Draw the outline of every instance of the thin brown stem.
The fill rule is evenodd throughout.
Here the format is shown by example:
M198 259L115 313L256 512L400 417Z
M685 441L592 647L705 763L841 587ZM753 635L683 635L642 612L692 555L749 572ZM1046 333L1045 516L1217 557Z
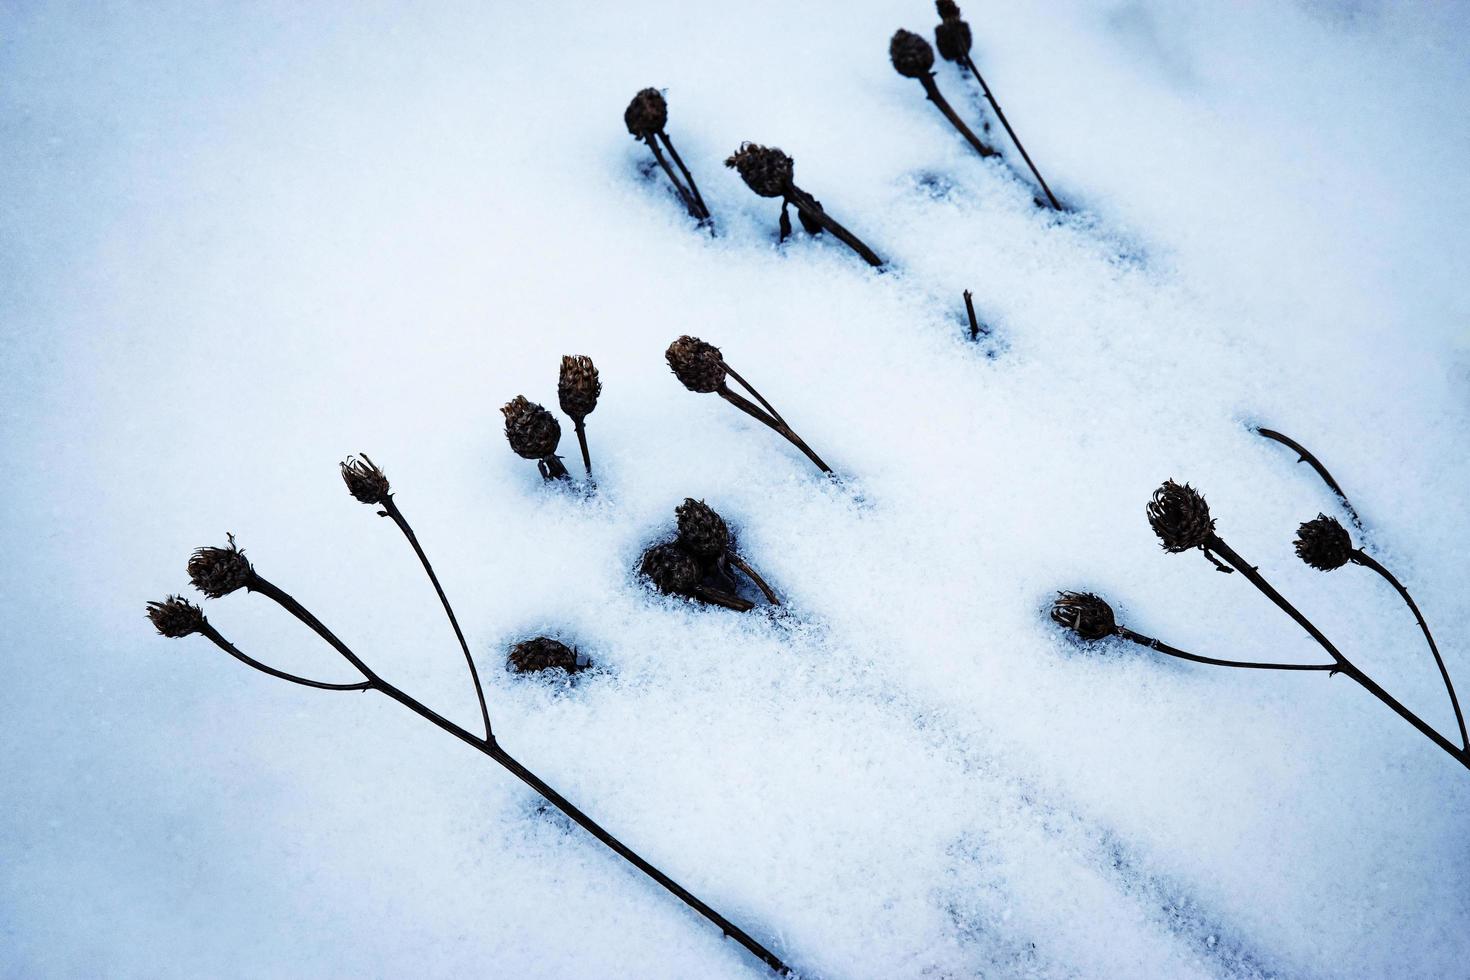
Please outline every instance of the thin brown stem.
M726 362L720 361L727 374L731 377L751 394L770 415L774 419L781 424L786 424L784 419L764 397Z
M1329 488L1339 499L1354 525L1361 531L1363 527L1360 517L1340 486L1325 467L1315 456L1294 440L1277 431L1257 426L1255 430L1259 435L1284 445L1296 452L1299 457L1298 462L1306 462L1314 469Z
M919 79L928 97L961 135L969 142L982 158L997 156L998 152L979 138L963 121L940 92L932 73L922 75Z
M1349 676L1424 735L1466 767L1470 769L1470 752L1456 746L1397 700L1345 657L1313 624L1266 581L1256 568L1247 562L1217 535L1212 533L1207 540L1205 548L1219 554L1275 604L1306 630L1336 661L1338 671Z
M733 552L728 555L729 562L742 571L761 591L772 605L781 605L779 598L758 573L743 559Z
M393 520L410 544L421 563L437 594L465 657L478 701L487 738L494 737L485 696L473 657L455 614L431 564L411 527L390 494L383 502L383 514Z
M712 216L699 191L690 171L684 163L666 132L660 131L658 135L668 150L671 157L685 178L692 193L693 197L701 212L704 220L709 221Z
M696 585L690 590L690 594L705 601L739 612L745 612L754 608L754 604L747 600L708 586Z
M1425 638L1437 665L1453 707L1463 747L1470 751L1470 736L1467 736L1466 725L1449 673L1425 620L1409 592L1396 577L1377 561L1360 549L1355 549L1350 557L1352 561L1376 572L1392 585L1401 596L1413 614Z
M645 141L652 151L657 161L663 169L678 193L691 216L702 221L705 217L701 209L673 171L653 135L649 135Z
M1058 211L1064 210L1036 167L1008 121L1003 111L970 56L966 54L963 60L981 86L983 94L994 110L999 120L1043 190L1052 208Z
M574 428L578 441L584 463L584 467L589 480L592 474L590 456L586 435L584 418L576 418L574 422Z
M246 655L231 643L210 624L206 622L200 627L200 633L209 639L231 656L250 667L273 677L306 687L323 690L344 691L364 691L372 689L373 685L370 681L347 684L322 682L306 678L273 668Z
M963 295L970 326L970 340L977 341L980 333L980 327L973 301L973 295L971 291L967 289L963 291Z
M1161 653L1184 660L1205 664L1228 667L1255 669L1296 671L1334 671L1339 669L1336 662L1324 664L1291 664L1233 661L1196 655L1164 643L1156 639L1120 626L1116 630L1116 635Z
M803 225L810 230L810 224L814 223L829 231L836 237L856 252L873 267L883 267L884 261L875 252L848 230L829 215L813 197L793 184L789 186L786 197L789 203L796 206L803 219Z
M734 939L779 975L790 975L791 971L776 955L621 842L507 753L494 738L479 738L379 677L318 619L287 593L252 572L247 588L265 595L275 601L325 640L368 678L372 689L377 690L443 730L486 755L513 774L590 834L719 928L723 934Z
M765 424L780 434L800 450L824 473L833 472L810 447L784 423L776 420L722 383L717 392L727 401L752 417Z

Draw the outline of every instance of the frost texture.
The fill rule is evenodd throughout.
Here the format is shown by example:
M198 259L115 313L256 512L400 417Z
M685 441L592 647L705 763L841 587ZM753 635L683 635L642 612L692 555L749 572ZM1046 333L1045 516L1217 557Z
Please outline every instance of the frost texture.
M1386 686L1447 731L1454 723L1411 617L1366 571L1311 572L1291 554L1295 527L1334 503L1307 468L1242 426L1259 419L1320 454L1362 510L1378 553L1412 588L1466 685L1464 630L1470 362L1464 279L1469 78L1464 10L1449 5L1160 3L973 4L976 58L1054 190L1084 212L1056 221L998 163L982 164L885 56L893 29L931 30L929 4L733 5L378 7L59 9L23 4L6 22L0 132L0 422L6 478L0 599L7 681L0 688L0 974L755 977L760 967L481 759L378 696L300 691L248 672L198 639L160 640L141 617L142 602L180 589L188 550L234 531L261 573L293 591L395 682L471 726L477 711L454 640L402 539L343 492L336 461L363 449L382 465L462 616L507 746L606 826L814 977L1450 976L1464 971L1470 775L1343 678L1245 675L1064 643L1043 615L1056 588L1099 592L1129 625L1197 652L1248 658L1313 658L1307 639L1237 577L1159 550L1142 505L1165 477L1201 488L1223 535ZM632 578L637 555L687 495L717 507L791 610L789 620L729 614L651 595ZM497 407L516 393L553 406L560 355L594 357L605 388L588 428L601 494L590 502L556 491L505 447ZM777 211L719 163L745 139L785 148L803 185L894 266L877 277L829 235L774 247ZM831 490L791 446L718 400L680 388L661 355L684 332L710 339L848 481ZM650 83L668 91L669 130L717 218L720 238L698 232L620 123L628 97ZM206 607L241 649L291 670L341 680L340 664L263 600L240 593ZM516 678L500 669L508 644L544 632L576 645L597 667L570 685ZM939 65L940 86L967 115L979 102L952 64ZM979 346L961 340L965 287L992 331Z

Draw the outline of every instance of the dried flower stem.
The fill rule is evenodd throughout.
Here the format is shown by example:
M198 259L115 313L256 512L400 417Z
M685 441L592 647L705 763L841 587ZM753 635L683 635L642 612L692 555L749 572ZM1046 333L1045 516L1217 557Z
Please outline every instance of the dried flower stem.
M712 216L699 191L691 173L680 157L666 131L660 130L658 135L668 150L670 155L687 181L695 202L700 209L704 220L710 221Z
M965 54L963 60L980 85L984 96L994 110L998 119L1017 148L1028 167L1040 185L1053 209L1059 211L1064 210L1052 192L1009 123L1002 109L970 56Z
M1115 635L1167 655L1188 661L1211 665L1240 668L1297 671L1334 671L1338 669L1338 663L1318 664L1290 664L1234 661L1208 657L1190 653L1124 627L1118 626Z
M1425 638L1440 672L1453 707L1463 747L1470 752L1470 738L1467 734L1466 725L1461 708L1448 671L1425 620L1409 592L1391 572L1361 549L1354 549L1350 558L1353 562L1376 572L1395 588L1412 612Z
M1287 446L1299 455L1299 462L1308 462L1342 503L1354 525L1361 531L1363 527L1360 517L1338 483L1316 457L1297 442L1281 433L1264 427L1256 427L1255 430L1259 435Z
M553 480L571 480L570 475L558 456L552 454L542 458L538 462L538 469L545 481L549 482Z
M754 604L750 601L714 588L702 585L695 585L688 590L690 594L711 603L740 612L744 612L754 608Z
M923 86L927 97L983 158L987 158L999 155L997 151L979 138L958 115L941 93L931 73L925 73L918 79Z
M663 169L684 203L690 215L701 221L708 219L708 214L684 186L668 162L659 146L658 141L655 135L651 134L644 139L659 164Z
M485 696L475 663L451 605L427 556L410 526L390 495L383 501L381 514L392 519L406 538L419 559L439 598L465 657L478 701L487 738L493 738L493 732Z
M980 333L980 327L974 305L971 291L967 289L963 291L963 295L970 326L970 340L977 341Z
M209 639L228 654L246 665L273 677L310 688L339 691L364 691L372 689L372 683L367 681L348 684L342 684L323 682L301 677L269 666L246 655L231 643L210 624L206 622L199 627L199 633Z
M743 572L761 591L773 605L781 605L779 598L756 571L743 559L732 552L728 556L728 561Z
M578 440L587 476L590 478L592 473L590 461L590 457L585 428L585 419L578 418L574 420L574 430Z
M792 184L785 193L785 200L796 207L803 220L803 225L809 228L811 224L819 225L827 230L858 254L873 267L882 267L885 263L874 251L834 219L830 217L812 195Z
M742 411L761 422L780 434L800 450L824 473L832 473L831 469L787 424L756 406L723 383L716 391L720 396Z
M1216 534L1210 533L1205 548L1218 554L1312 636L1335 661L1336 672L1341 672L1354 680L1463 765L1470 769L1470 751L1456 746L1397 700L1349 660L1299 611L1268 583L1255 567L1249 564Z
M375 689L495 761L601 842L735 940L779 975L790 976L791 970L779 958L738 927L625 845L506 752L493 737L482 738L457 725L378 676L317 618L287 593L253 572L245 588L266 595L315 632L367 678L367 686L353 689Z

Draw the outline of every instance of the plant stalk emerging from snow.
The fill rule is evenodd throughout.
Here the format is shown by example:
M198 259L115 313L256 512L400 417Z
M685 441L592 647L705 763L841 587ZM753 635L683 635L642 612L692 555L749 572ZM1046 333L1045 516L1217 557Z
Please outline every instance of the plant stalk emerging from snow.
M927 97L939 110L951 124L983 158L997 156L998 152L978 137L960 117L940 92L931 69L934 61L933 49L922 36L900 28L893 36L890 43L890 58L895 69L901 75L918 80L924 89Z
M1332 673L1341 672L1354 680L1463 765L1470 769L1470 751L1451 742L1393 697L1338 650L1315 625L1311 622L1215 532L1215 522L1202 495L1190 487L1168 480L1156 491L1146 509L1150 523L1166 551L1177 553L1198 549L1222 571L1237 570L1262 593L1306 631L1333 658ZM1224 568L1213 555L1219 555L1231 568Z
M1062 211L1063 207L1052 192L1024 147L971 57L972 37L968 23L961 18L958 6L951 0L937 0L936 5L942 20L935 30L936 45L942 57L969 69L979 84L986 99L1043 191L1053 210Z
M564 412L573 420L587 476L591 477L591 465L585 430L585 417L595 409L602 388L598 372L588 356L562 356L558 388L559 402Z
M507 439L514 452L523 458L537 461L539 471L545 480L570 480L570 476L556 453L561 433L560 424L552 414L539 404L529 402L524 396L518 396L502 408Z
M725 161L727 167L735 169L750 189L762 197L782 198L783 206L780 223L780 238L783 242L792 231L787 206L796 206L803 228L813 235L826 229L858 254L873 267L883 267L884 261L864 243L829 215L814 197L794 184L794 160L780 149L746 142Z
M330 684L290 675L266 666L244 655L207 622L199 608L175 596L148 605L148 617L163 635L174 637L202 634L239 661L280 679L320 689L333 690L377 691L495 761L609 848L711 922L780 975L789 975L791 971L776 955L617 839L509 754L492 735L478 736L459 726L379 676L331 630L289 594L259 575L231 539L228 548L201 548L191 556L188 568L192 582L209 597L219 597L242 589L268 597L317 634L361 674L363 681L351 684Z
M647 144L679 195L689 213L703 225L710 225L713 234L711 213L705 204L690 172L679 156L665 130L667 119L667 106L665 98L659 90L649 87L636 94L625 111L624 120L630 134ZM688 186L681 182L665 158L659 144L660 139L668 150Z
M832 470L794 431L765 399L724 361L720 349L695 337L685 335L674 341L666 351L666 359L671 369L688 390L698 393L716 393L732 405L774 430L803 452L820 471L830 474ZM760 408L729 388L725 380L727 376L733 378L760 403Z
M1339 499L1354 525L1361 531L1363 527L1360 517L1340 486L1319 460L1315 456L1294 440L1277 431L1257 426L1254 430L1261 436L1286 446L1296 452L1299 457L1298 462L1306 462L1315 470L1325 483Z

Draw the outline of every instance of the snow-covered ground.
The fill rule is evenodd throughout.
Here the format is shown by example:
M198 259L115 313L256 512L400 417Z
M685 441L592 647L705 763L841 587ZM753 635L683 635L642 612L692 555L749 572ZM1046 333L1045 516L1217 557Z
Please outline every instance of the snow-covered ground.
M364 449L383 466L467 626L506 747L628 842L811 977L1452 976L1466 969L1469 773L1344 678L1198 668L1117 646L1079 650L1043 618L1056 588L1100 591L1131 626L1202 654L1319 660L1309 640L1242 580L1159 549L1142 507L1166 476L1203 489L1225 537L1392 691L1448 733L1454 720L1412 618L1367 570L1313 573L1292 556L1294 527L1334 503L1310 470L1245 426L1270 423L1318 453L1362 510L1373 549L1414 591L1462 683L1469 685L1470 304L1465 301L1470 159L1470 14L1454 4L1161 2L965 3L981 66L1053 188L1080 212L1056 221L1002 165L981 163L886 56L893 29L933 30L930 4L858 3L59 5L0 2L0 324L4 344L0 728L0 974L7 976L758 977L761 965L480 757L381 696L306 691L243 669L202 639L161 640L141 617L143 602L184 588L187 552L233 531L263 574L294 592L392 680L472 728L477 710L454 639L402 538L343 492L336 461ZM646 593L631 567L685 496L704 497L739 528L741 547L789 601L786 618L691 607ZM606 388L588 428L601 491L591 501L553 491L505 446L498 405L519 393L553 406L558 357L591 354ZM745 139L793 153L798 182L892 263L877 275L831 240L774 242L777 211L721 163ZM829 485L791 448L714 397L685 392L666 369L663 348L683 332L713 341L844 477ZM627 98L646 84L667 89L672 135L719 221L715 240L694 229L621 124ZM304 674L351 680L347 667L259 596L209 603L210 619L249 653ZM570 685L519 680L501 669L509 641L554 630L599 666ZM982 346L961 338L964 288L996 331ZM967 116L980 109L972 87L946 64L939 85Z

